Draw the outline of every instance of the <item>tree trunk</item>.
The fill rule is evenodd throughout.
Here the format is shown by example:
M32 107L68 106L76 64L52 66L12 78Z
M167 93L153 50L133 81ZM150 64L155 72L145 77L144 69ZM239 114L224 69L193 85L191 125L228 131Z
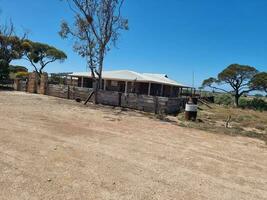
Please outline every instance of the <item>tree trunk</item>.
M96 77L94 78L93 87L94 98L93 102L94 104L98 104L99 103L98 100L99 84L100 77L98 74L98 78Z
M36 75L37 74L40 79L41 77L42 72L40 71L36 71Z
M101 91L102 87L102 74L103 66L104 54L104 50L102 49L100 50L99 59L99 66L98 75L98 79L96 79L96 84L94 92L95 90L95 99L94 103L96 104L100 103L98 101L98 93L100 89Z
M99 61L99 72L98 70L99 76L99 89L102 89L102 76L103 66L104 54L104 50L102 49L100 50Z
M240 96L241 95L237 94L235 96L235 106L238 107L239 107L239 100Z

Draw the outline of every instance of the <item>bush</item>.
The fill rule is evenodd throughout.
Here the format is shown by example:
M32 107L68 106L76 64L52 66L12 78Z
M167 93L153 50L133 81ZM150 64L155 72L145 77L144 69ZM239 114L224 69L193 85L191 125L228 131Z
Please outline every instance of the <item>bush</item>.
M246 98L241 98L239 101L239 107L242 108L248 108L249 106L249 100L245 99Z
M29 74L28 72L17 72L15 76L17 77L15 78L27 78Z
M262 111L267 111L267 102L262 99L258 98L255 98L251 100L242 99L240 100L239 105L241 108L245 108L257 110Z
M218 94L220 95L216 95L215 98L215 103L221 105L233 105L233 99L231 95L227 94Z
M52 84L61 84L65 85L66 83L66 79L60 76L55 75L51 75L51 77L49 77L49 83Z
M22 66L16 66L10 65L9 68L10 72L14 73L23 72L28 72L28 69L26 67Z
M263 111L267 111L267 102L262 99L256 98L254 98L250 103L250 105L249 103L250 108Z
M263 97L263 95L261 94L255 94L254 96L258 98L259 97Z

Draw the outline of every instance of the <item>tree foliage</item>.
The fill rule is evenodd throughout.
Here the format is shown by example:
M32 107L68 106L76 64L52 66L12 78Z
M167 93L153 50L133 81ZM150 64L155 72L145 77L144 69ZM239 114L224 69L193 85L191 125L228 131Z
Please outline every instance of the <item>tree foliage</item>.
M267 74L266 72L263 72L256 74L252 79L250 83L250 88L252 88L262 91L267 92Z
M235 98L235 103L237 107L238 105L239 99L243 94L248 93L256 89L255 87L251 87L251 81L255 76L258 72L255 68L247 65L246 65L233 64L228 66L228 67L218 74L217 78L210 78L203 81L203 87L208 87L225 92L232 94ZM226 84L232 88L232 90L227 90L220 87L219 86Z
M212 77L209 78L203 81L202 85L202 89L204 87L208 87L206 86L211 87L213 86L211 85L217 82L217 79Z
M9 64L12 60L19 59L22 57L23 50L21 45L21 41L26 35L26 34L21 38L17 37L15 33L15 29L13 24L10 20L10 22L11 23L0 26L0 59L2 59L6 61Z
M232 105L233 105L233 99L231 95L226 93L227 94L223 93L225 94L219 94L215 95L214 101L216 104L229 106Z
M24 40L22 44L23 50L24 50L24 54L26 58L31 64L34 68L36 72L40 75L43 73L43 69L50 63L57 61L63 62L67 57L67 55L62 51L52 46L45 44L28 40Z
M20 72L15 73L15 77L17 78L24 79L28 77L29 73L27 72L20 71Z
M16 35L14 26L11 20L9 23L2 25L0 23L0 68L1 78L8 77L9 72L15 73L19 68L15 68L10 65L11 61L24 57L29 60L32 65L35 69L35 70L39 75L42 74L43 70L47 64L54 62L58 60L63 62L67 57L64 52L46 44L31 41L26 38L27 34L24 34L23 37L19 37ZM27 72L27 69L21 69L20 67L21 71Z
M104 58L106 54L116 43L119 37L121 30L128 30L128 20L121 16L121 8L123 4L124 0L66 0L69 6L75 15L74 23L71 25L67 22L62 22L61 29L59 33L62 38L68 38L69 36L75 39L75 42L73 47L76 52L87 60L87 64L89 68L94 79L98 84L96 84L95 93L100 88L102 83L102 72L103 68Z
M22 66L17 66L19 65L13 66L15 65L9 65L9 78L12 79L18 78L17 74L28 74L28 69L26 67ZM26 77L25 75L24 77Z
M26 38L26 34L21 38L17 36L16 35L14 26L12 22L13 21L8 22L10 23L0 24L0 76L1 80L4 80L9 79L9 74L10 70L9 65L13 60L19 59L21 58L23 54L23 50L21 45L21 41L25 36Z
M14 73L23 72L28 72L28 71L27 67L16 65L9 65L9 68L10 72Z

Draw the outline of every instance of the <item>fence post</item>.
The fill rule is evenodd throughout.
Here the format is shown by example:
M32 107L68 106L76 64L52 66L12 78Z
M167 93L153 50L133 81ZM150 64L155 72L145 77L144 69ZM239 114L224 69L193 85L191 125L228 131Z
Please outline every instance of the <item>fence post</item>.
M122 94L120 91L118 94L119 99L118 104L119 108L121 106L121 102Z
M74 86L72 86L72 99L76 99L76 87Z
M154 98L154 103L155 103L154 107L155 109L154 113L156 114L160 113L158 112L159 108L159 103L158 98L156 95Z
M67 89L67 99L70 99L70 86L68 84Z

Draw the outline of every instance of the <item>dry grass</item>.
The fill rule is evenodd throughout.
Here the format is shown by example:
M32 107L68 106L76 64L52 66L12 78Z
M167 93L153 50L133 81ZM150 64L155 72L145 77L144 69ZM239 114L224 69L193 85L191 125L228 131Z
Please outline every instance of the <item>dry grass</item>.
M201 104L198 114L198 120L195 122L186 122L184 119L184 114L180 114L178 117L181 126L189 127L203 130L207 130L214 133L222 133L235 136L237 135L246 136L263 140L267 143L267 112L262 112L251 110L245 109L241 109L217 105L213 104L211 109ZM231 116L231 120L228 128L225 127L225 124L229 116Z

